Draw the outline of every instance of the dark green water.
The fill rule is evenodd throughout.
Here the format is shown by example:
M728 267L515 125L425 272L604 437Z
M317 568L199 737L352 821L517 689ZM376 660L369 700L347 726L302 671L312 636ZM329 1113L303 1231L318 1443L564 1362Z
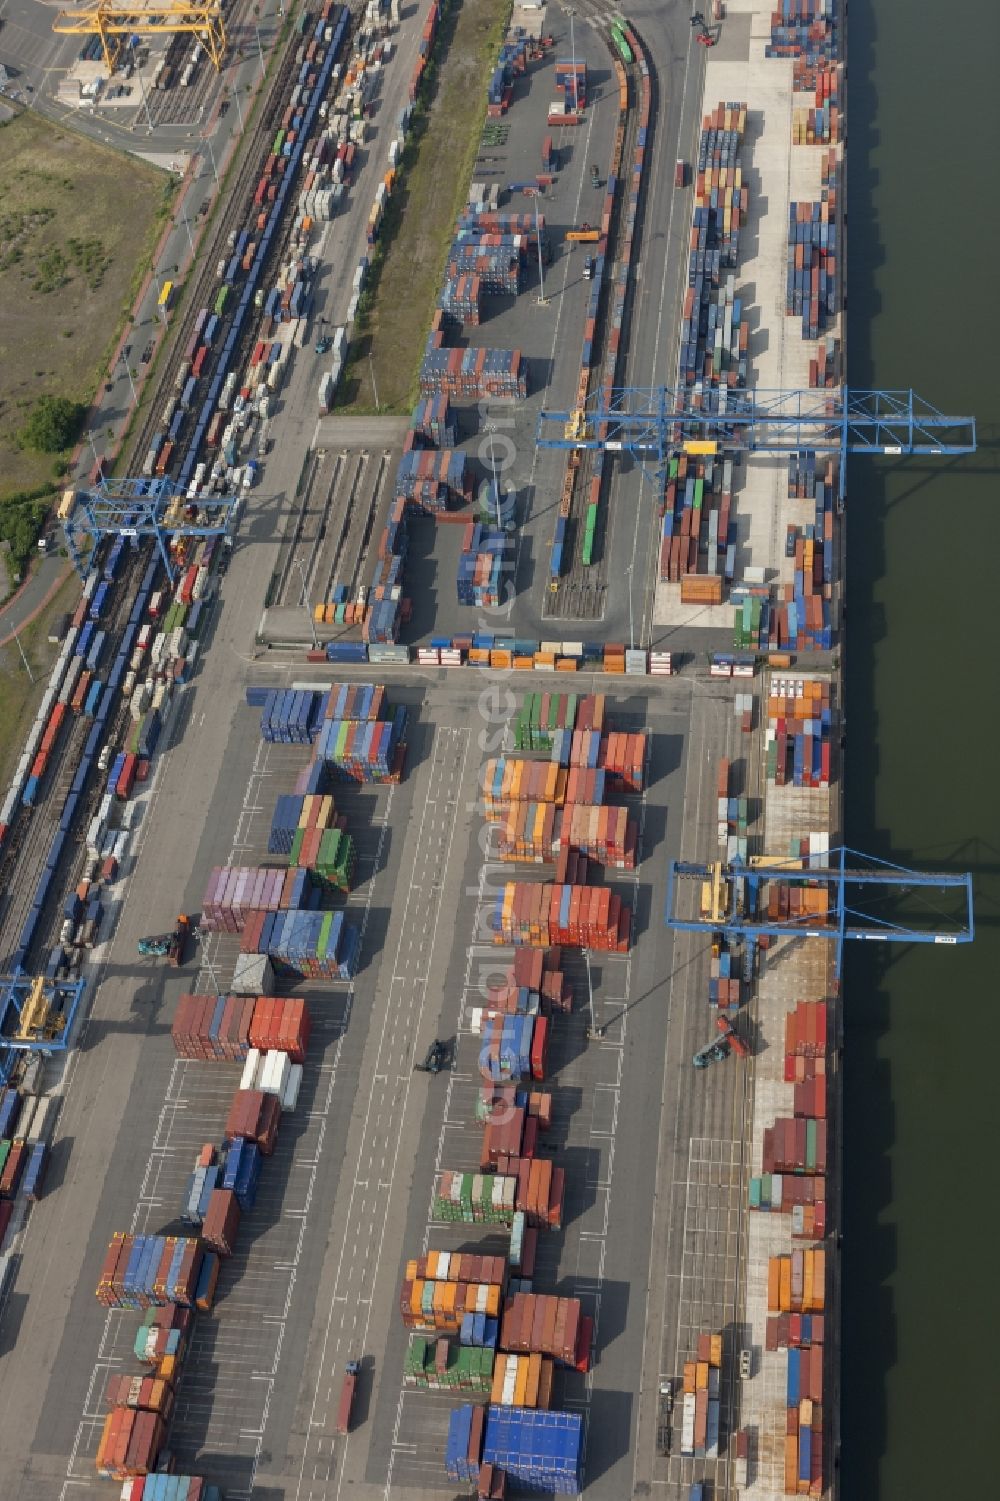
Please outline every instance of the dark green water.
M855 946L846 966L846 1204L842 1478L845 1501L926 1501L997 1495L995 1455L1000 1207L996 1145L1000 1131L1000 1047L994 1022L1000 973L1000 756L1000 448L1000 8L991 0L959 6L914 0L852 0L849 31L848 374L852 386L912 387L945 411L977 415L980 449L974 460L853 462L849 475L847 836L852 846L901 863L970 870L975 873L977 937L973 946L958 948Z

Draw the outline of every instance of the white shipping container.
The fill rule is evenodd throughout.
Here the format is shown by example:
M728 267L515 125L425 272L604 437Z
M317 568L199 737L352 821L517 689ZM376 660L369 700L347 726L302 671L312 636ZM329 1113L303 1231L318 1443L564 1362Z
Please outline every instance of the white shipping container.
M266 955L241 954L237 957L233 979L229 990L233 994L258 996L274 994L274 971L269 959Z
M76 657L67 672L58 696L60 703L64 705L68 704L72 696L83 669L83 658Z
M302 1064L292 1064L289 1071L288 1082L282 1098L282 1112L292 1113L296 1108L304 1071Z
M250 1090L256 1087L255 1081L261 1064L261 1054L259 1049L251 1047L245 1061L239 1086L240 1090Z
M683 1396L682 1412L681 1455L693 1456L694 1450L696 1403L696 1394L686 1392Z

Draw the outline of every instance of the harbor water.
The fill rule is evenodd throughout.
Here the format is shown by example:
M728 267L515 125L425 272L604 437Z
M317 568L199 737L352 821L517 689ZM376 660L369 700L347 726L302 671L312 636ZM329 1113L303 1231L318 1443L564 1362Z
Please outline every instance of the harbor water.
M1000 146L1000 9L982 0L960 10L924 0L853 0L848 31L848 379L854 387L912 387L944 412L977 416L979 451L973 459L854 460L849 467L846 835L850 846L905 865L974 872L977 940L965 948L854 944L845 969L845 1205L841 1492L846 1501L994 1494L995 1300L992 1274L1000 1241L995 1148L1000 1057L993 1035L993 1003L1000 964L1000 700L997 689L1000 528L1000 315L995 283L995 253L1000 237L997 153Z

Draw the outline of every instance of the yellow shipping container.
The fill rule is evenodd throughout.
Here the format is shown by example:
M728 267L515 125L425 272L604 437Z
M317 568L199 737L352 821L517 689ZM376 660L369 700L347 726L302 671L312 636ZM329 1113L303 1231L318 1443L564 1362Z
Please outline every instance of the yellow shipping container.
M564 672L576 672L578 666L576 658L559 657L556 661L556 670Z
M710 1353L709 1362L712 1367L721 1367L722 1361L722 1338L721 1334L717 1333L710 1336Z
M411 1259L407 1261L404 1277L405 1281L412 1282L417 1279L418 1273L417 1269L418 1265L417 1259Z
M798 1467L798 1442L797 1435L787 1435L785 1439L784 1488L785 1495L792 1495L797 1494Z
M542 1367L542 1355L533 1352L528 1358L528 1377L525 1398L525 1405L530 1408L537 1408L538 1404L541 1373Z
M768 1262L768 1312L775 1313L780 1310L780 1257L771 1257Z
M426 1263L428 1280L436 1280L438 1275L439 1255L437 1250L432 1250L427 1253Z
M493 1371L490 1400L493 1405L501 1405L507 1356L500 1355L496 1357Z
M533 657L527 656L519 655L513 657L513 668L516 670L531 670L534 665Z
M696 1362L685 1362L683 1368L683 1392L690 1395L696 1391Z
M696 1390L705 1390L708 1386L708 1381L709 1363L706 1361L698 1361L696 1369Z
M514 1406L521 1408L526 1406L526 1396L528 1380L528 1360L523 1356L518 1358L515 1380Z
M780 1262L780 1279L779 1312L785 1312L791 1311L791 1262L789 1257L781 1257Z

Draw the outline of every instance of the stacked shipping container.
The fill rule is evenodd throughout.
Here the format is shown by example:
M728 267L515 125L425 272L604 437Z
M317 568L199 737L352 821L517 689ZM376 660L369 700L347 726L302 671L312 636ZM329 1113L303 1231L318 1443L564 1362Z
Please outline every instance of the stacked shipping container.
M698 1336L697 1360L684 1363L683 1375L681 1454L701 1458L717 1458L719 1443L722 1349L722 1335L703 1333Z
M244 1061L252 1049L285 1051L296 1064L304 1061L310 1028L309 1017L305 1001L297 998L226 996L186 994L180 998L171 1028L176 1053L181 1057L223 1061Z
M575 1494L581 1489L582 1438L581 1414L549 1412L536 1409L492 1405L487 1408L464 1406L451 1413L445 1456L446 1474L456 1482L476 1482L479 1496L491 1499L505 1495L500 1479L505 1474L530 1489L559 1494Z
M772 677L767 705L767 727L765 739L767 778L778 786L787 785L824 788L830 785L831 765L832 712L831 686L828 679L792 678Z
M607 889L568 884L532 885L510 881L496 897L492 921L495 944L526 944L538 947L562 944L622 953L628 952L631 913L618 896Z
M459 604L481 608L497 608L506 601L507 593L512 587L512 570L509 559L513 552L513 539L503 532L471 521L464 529L457 571L457 595Z

